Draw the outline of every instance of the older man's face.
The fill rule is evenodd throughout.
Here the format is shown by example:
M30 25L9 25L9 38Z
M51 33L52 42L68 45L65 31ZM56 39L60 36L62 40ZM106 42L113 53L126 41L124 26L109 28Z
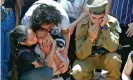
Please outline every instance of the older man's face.
M94 14L90 14L90 17L92 24L99 25L100 27L101 22L102 22L105 15L106 14L97 14L99 15Z

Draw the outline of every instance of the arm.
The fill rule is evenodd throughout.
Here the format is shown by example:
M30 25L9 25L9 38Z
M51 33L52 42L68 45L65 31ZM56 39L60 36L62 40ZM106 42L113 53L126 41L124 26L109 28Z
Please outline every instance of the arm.
M117 21L116 23L112 23L111 25L111 22L109 26L111 26L106 29L108 30L102 29L103 40L104 44L103 42L103 47L109 51L110 52L114 52L118 49L119 43L119 32L116 28L116 27L120 27L119 23Z
M67 57L69 47L70 39L70 35L69 30L65 31L64 29L63 33L64 32L63 36L66 42L65 53ZM68 32L67 33L67 31L68 31Z
M86 9L85 7L83 11L78 18L72 23L70 24L69 29L70 30L70 34L72 34L75 28L79 22L83 20L83 19L89 15L87 7Z
M92 46L92 42L88 39L88 36L87 38L84 36L88 34L88 29L84 28L88 26L86 25L84 26L78 25L76 29L76 40L75 38L76 42L76 55L78 59L82 60L86 58L90 55L91 55Z
M56 60L54 60L58 70L62 73L65 73L68 69L69 62L65 62L61 61L61 60L57 54L55 54L54 59Z
M48 67L52 67L54 61L54 57L55 51L56 43L55 41L52 45L51 51L50 52L47 56L45 60L46 63Z
M130 77L130 75L133 69L133 64L131 58L131 54L129 54L129 56L125 65L122 75L122 79L125 80L131 80Z
M111 1L113 0L108 0L108 4L106 8L106 12L104 12L108 14L110 10L111 5Z
M20 0L16 0L15 7L15 13L16 21L16 25L19 25L20 23L21 10L22 5L22 1Z
M29 52L25 51L23 52L22 52L20 56L21 60L23 60L23 61L28 63L29 64L33 64L35 67L36 68L44 66L39 62L37 61L38 59L36 54L32 52Z

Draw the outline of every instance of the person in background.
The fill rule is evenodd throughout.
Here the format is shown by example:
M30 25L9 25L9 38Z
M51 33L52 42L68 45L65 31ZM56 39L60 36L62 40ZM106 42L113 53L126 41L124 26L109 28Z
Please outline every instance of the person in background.
M121 74L123 70L127 59L129 54L133 49L133 0L109 0L111 3L110 11L110 15L111 15L117 18L120 24L121 30L122 28L122 33L120 35L120 41L119 39L121 46L121 50L118 51L119 54L120 52L122 59ZM133 79L133 73L131 73L131 79Z
M22 19L23 18L25 14L32 5L34 2L35 2L39 0L20 0L21 9L20 13L21 11L20 19Z
M16 24L15 20L18 20L14 18L18 15L14 14L18 12L13 10L16 8L15 5L16 4L18 3L16 2L15 2L12 0L1 0L1 11L2 13L1 17L2 15L1 26L1 78L2 80L6 80L7 74L8 74L9 66L9 65L11 50L9 36L9 32L14 29L14 28L17 23Z
M122 76L122 80L131 80L130 76L132 71L133 71L133 52L132 50L129 54L128 58L123 71Z
M13 42L17 42L18 43L13 45L16 45L16 52L17 58L16 56L16 61L15 61L17 65L18 77L18 79L16 80L51 80L52 78L53 71L52 68L52 64L49 63L54 63L53 62L53 56L55 52L54 53L55 49L55 45L52 45L51 51L50 52L46 59L50 60L48 61L50 62L46 64L44 62L43 65L40 61L40 56L36 53L35 52L34 47L35 47L37 43L37 39L36 34L32 31L33 30L27 27L28 26L18 25L20 26L16 26L15 28L10 34L13 41Z

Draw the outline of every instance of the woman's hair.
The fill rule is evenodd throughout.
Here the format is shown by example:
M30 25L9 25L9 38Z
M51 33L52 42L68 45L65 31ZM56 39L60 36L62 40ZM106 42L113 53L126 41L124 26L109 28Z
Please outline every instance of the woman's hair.
M60 11L57 10L54 6L45 4L42 4L38 6L33 12L31 19L31 24L32 26L31 27L33 31L37 31L37 30L41 29L41 25L44 24L48 25L46 24L52 24L57 25L61 23L62 19L60 12Z
M26 39L27 35L27 28L29 27L22 25L18 25L18 27L17 25L13 31L11 31L10 35L12 39L18 42L22 42Z
M17 69L16 64L17 56L18 42L20 42L24 41L27 35L27 27L22 25L17 25L19 26L16 26L14 30L11 31L9 36L11 49L11 54L10 65L10 69L12 74L11 75L12 80L17 80L17 76L18 78L17 73Z

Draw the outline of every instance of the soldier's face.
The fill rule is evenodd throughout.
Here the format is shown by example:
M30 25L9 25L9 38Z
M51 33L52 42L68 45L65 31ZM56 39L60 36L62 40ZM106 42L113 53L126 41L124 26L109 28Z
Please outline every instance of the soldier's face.
M105 15L106 14L99 14L101 15L97 14L99 15L94 14L90 14L90 17L92 24L100 25L103 20L103 19Z

